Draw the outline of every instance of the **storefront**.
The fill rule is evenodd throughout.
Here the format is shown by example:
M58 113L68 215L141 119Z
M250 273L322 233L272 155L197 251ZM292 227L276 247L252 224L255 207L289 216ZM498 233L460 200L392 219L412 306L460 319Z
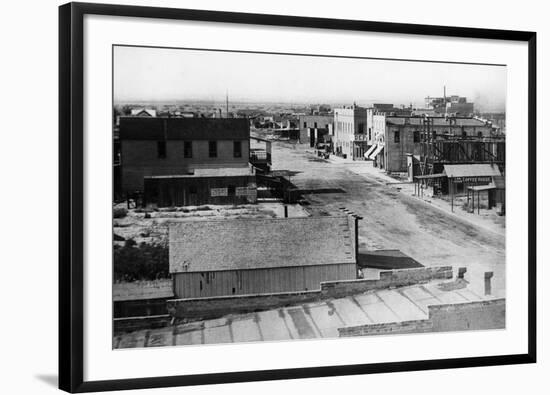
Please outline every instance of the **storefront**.
M497 165L493 164L459 164L455 165L444 165L444 169L443 173L447 178L447 191L450 196L452 210L454 207L454 198L457 196L469 196L469 191L474 187L478 190L488 190L487 187L492 184L495 177L501 177L501 173Z

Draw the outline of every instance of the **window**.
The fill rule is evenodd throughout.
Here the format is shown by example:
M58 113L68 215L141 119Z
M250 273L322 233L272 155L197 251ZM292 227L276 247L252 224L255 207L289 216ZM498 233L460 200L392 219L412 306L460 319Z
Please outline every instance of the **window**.
M166 141L158 141L157 144L157 154L158 158L166 158Z
M481 138L483 137L483 132L479 131L478 133L478 137Z
M413 142L415 143L419 143L420 141L420 132L418 131L414 131L413 134Z
M394 143L399 143L400 141L400 132L398 131L394 131Z
M241 141L234 141L233 146L233 155L235 158L239 158L242 156L242 152Z
M304 121L303 124L303 128L307 128L307 122Z
M209 157L212 158L216 158L217 156L217 142L215 141L209 141Z
M359 134L363 134L364 132L364 123L359 123L358 126L358 132Z
M467 137L467 132L463 130L462 133L462 137L465 138Z
M314 122L314 128L317 128L317 122Z
M236 187L233 185L228 185L228 196L234 196L235 194Z
M185 141L184 144L184 158L192 158L192 142L190 141Z

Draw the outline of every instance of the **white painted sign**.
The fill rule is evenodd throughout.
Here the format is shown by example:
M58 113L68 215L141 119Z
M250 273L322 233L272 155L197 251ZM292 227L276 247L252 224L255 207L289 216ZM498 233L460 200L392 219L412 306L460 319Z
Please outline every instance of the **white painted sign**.
M236 196L256 196L256 190L255 188L241 187L237 187L235 193Z
M228 189L226 188L212 188L210 189L211 195L211 197L228 196Z

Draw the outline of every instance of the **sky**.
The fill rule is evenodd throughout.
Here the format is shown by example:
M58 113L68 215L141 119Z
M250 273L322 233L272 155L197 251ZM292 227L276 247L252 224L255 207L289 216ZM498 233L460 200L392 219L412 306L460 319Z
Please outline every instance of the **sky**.
M426 96L443 96L443 85L448 95L454 94L467 97L481 111L503 111L505 106L506 86L506 66L501 66L402 61L396 60L362 59L195 50L117 46L114 50L114 102L196 100L224 101L227 91L229 100L251 102L319 103L354 103L365 105L375 102L422 106Z

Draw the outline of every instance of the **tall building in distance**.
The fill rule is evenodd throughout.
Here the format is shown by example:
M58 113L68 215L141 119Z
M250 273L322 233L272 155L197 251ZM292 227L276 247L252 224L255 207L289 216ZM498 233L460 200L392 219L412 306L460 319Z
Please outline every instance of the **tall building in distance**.
M471 116L474 112L474 103L468 102L467 98L457 95L446 95L446 87L444 87L444 92L443 97L435 97L427 96L425 99L425 105L426 109L433 109L438 114L447 114L459 116Z

